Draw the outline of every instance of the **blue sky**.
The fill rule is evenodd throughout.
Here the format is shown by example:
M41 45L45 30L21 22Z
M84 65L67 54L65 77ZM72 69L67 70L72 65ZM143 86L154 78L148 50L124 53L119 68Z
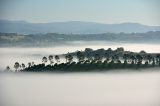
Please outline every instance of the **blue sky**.
M0 0L0 19L13 20L24 20L30 22L38 23L42 23L62 21L88 21L92 22L109 23L109 24L114 23L132 22L139 23L147 25L159 25L160 27L160 0Z

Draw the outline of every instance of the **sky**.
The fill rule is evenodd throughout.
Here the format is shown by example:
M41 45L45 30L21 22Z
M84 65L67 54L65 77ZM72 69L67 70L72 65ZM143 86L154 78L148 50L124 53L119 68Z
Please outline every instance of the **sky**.
M110 24L119 23L129 22L140 23L145 25L156 26L160 26L160 0L0 0L0 19L7 20L22 20L34 23L43 23L65 21L85 21L102 23L106 23Z

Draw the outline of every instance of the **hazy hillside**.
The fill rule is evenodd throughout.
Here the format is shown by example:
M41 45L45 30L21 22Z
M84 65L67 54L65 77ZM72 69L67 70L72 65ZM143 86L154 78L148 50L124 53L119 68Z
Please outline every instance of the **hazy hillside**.
M131 23L113 24L105 24L90 22L71 21L69 22L62 22L44 23L30 23L23 21L12 21L0 20L0 32L5 33L14 33L27 34L44 33L59 33L68 34L72 33L77 34L95 34L111 32L112 33L120 33L118 32L130 33L134 32L138 33L142 33L150 31L160 31L160 26L149 26L143 25L136 23Z
M17 46L52 46L59 45L72 44L73 41L94 41L114 42L135 43L159 43L160 41L160 31L158 31L156 32L138 33L129 33L131 34L123 33L116 33L118 34L113 33L95 34L59 34L55 33L39 34L31 34L27 35L12 33L0 33L0 45L1 47L10 46L12 47Z

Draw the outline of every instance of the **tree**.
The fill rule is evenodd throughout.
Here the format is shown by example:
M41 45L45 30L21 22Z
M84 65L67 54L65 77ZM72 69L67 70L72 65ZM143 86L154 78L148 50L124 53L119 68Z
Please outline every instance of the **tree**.
M79 62L83 62L85 57L81 51L78 51L76 55L77 55L77 58Z
M116 55L112 56L114 61L118 62L119 58L118 54L114 54Z
M108 48L106 52L107 52L109 57L113 56L112 55L112 49L110 48Z
M153 57L152 60L152 64L154 67L155 63L155 57Z
M153 56L149 54L148 56L147 54L147 58L149 62L150 64L151 62L153 57L151 57Z
M70 53L68 56L68 61L71 62L73 61L73 57Z
M127 60L124 60L124 61L123 65L126 66L127 66L128 62L127 64Z
M134 55L130 55L132 56L130 57L132 61L131 63L133 64L136 63L136 57Z
M139 54L137 54L136 57L138 61L137 65L138 63L138 65L142 64L142 61L143 57Z
M129 54L124 54L123 57L124 60L127 61L128 61L128 60L130 56Z
M55 63L53 61L53 56L51 55L50 54L48 58L50 62L50 64L51 64Z
M89 62L93 60L92 57L92 55L93 49L89 48L85 48L85 54L88 61L86 62Z
M105 61L109 62L108 61L110 60L110 56L108 52L106 52L105 55Z
M122 47L120 47L116 49L116 52L124 52L124 48Z
M160 54L158 54L156 55L157 63L158 64L160 65Z
M138 53L142 54L146 54L147 53L143 50L142 50Z
M47 63L47 57L44 56L42 59L42 63L44 64Z
M101 61L102 59L100 55L99 54L95 54L94 59L96 61Z
M29 62L28 65L28 67L31 67L31 62Z
M139 54L137 54L136 57L138 60L138 61L142 61L143 57Z
M112 49L110 48L108 48L107 51L112 51Z
M89 53L93 52L93 49L89 48L85 48L85 53L89 54L87 53L91 54Z
M25 70L25 64L23 63L21 65L23 70L24 68Z
M18 62L15 62L14 66L15 70L15 72L17 72L20 65Z
M56 63L60 62L60 57L57 55L55 55L55 60L58 62Z
M86 57L88 61L89 62L93 60L92 56L88 53L86 56Z
M145 61L145 66L148 66L148 61Z
M10 67L8 65L6 68L7 73L8 72L10 71Z
M65 55L66 62L67 64L68 59L68 55Z
M33 62L30 64L33 66L36 64Z

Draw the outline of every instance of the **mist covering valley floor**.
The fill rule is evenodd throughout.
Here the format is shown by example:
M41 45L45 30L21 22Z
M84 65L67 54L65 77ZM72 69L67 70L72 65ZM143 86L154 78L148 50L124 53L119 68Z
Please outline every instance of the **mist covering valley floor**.
M36 106L34 105L43 106L43 105L50 106L90 106L88 105L95 106L159 106L160 104L159 100L160 96L160 75L159 68L150 68L150 69L128 70L115 70L103 72L99 72L81 73L80 72L74 73L16 73L0 73L0 87L1 85L0 94L0 105L5 106ZM73 52L77 50L83 50L86 48L90 48L97 49L102 48L106 49L110 47L110 48L115 49L118 47L124 47L125 50L137 52L144 50L149 53L160 53L160 45L156 44L125 44L97 42L72 42L74 45L58 46L46 48L0 48L0 63L1 72L8 64L14 70L13 66L16 61L26 63L33 61L37 64L42 62L42 57L46 56L58 54L63 54L69 52ZM61 62L66 61L62 59Z
M139 72L127 71L120 70L115 72L83 73L68 73L63 74L39 73L4 73L0 74L0 83L1 87L0 94L0 105L3 106L43 106L101 106L159 106L160 104L159 97L160 99L160 74L159 70L153 68L149 70L139 70Z

